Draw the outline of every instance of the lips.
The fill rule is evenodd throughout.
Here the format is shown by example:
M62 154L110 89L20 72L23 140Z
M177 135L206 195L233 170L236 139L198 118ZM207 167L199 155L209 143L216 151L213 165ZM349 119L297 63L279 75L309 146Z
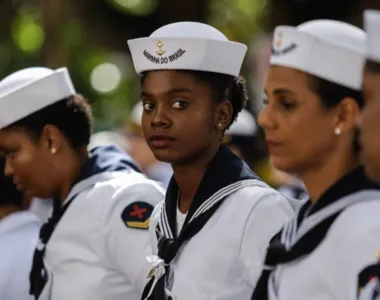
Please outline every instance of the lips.
M176 139L170 136L162 134L158 134L156 135L152 135L148 140L148 142L151 147L161 149L170 147L170 146Z
M270 140L266 140L268 151L271 152L275 149L279 147L280 145L281 147L281 143L276 141Z
M14 186L15 185L17 190L21 191L24 190L24 185L20 182L14 182Z

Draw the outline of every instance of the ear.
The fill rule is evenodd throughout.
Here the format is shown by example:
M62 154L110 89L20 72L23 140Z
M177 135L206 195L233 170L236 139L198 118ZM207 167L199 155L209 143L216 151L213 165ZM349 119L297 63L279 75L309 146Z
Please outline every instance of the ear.
M218 105L217 109L217 113L215 123L216 128L224 132L227 127L230 123L232 119L233 113L233 107L231 103L231 102L226 100Z
M348 97L343 99L340 103L337 108L337 115L336 128L339 128L343 133L345 132L349 132L358 126L358 120L360 116L360 109L358 103L352 98Z
M40 142L43 147L46 147L47 151L53 154L57 153L62 147L62 138L63 138L61 133L57 127L53 125L45 125L42 131Z

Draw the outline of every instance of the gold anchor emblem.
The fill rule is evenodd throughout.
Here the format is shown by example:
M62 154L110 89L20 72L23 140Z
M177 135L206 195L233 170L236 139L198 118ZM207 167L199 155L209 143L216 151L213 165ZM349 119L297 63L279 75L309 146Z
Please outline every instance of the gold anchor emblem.
M165 44L160 41L157 42L157 47L158 47L155 51L157 54L161 56L162 55L165 53L165 50L162 48L163 46Z
M280 47L282 43L283 33L284 32L280 32L278 33L278 37L276 41L276 43L275 41L277 47Z

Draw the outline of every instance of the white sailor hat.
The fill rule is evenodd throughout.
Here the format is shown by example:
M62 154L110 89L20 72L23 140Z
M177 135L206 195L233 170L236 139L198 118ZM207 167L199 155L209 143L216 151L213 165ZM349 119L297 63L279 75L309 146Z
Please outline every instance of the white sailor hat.
M18 71L4 78L0 83L0 129L1 129L17 121L58 101L75 94L75 90L69 75L67 68L63 68L55 70L41 67L34 67Z
M129 40L128 42L136 72L140 74L145 71L160 70L185 70L206 71L230 75L233 76L238 76L247 50L247 46L243 44L229 41L225 35L213 27L206 24L195 22L179 22L167 25L160 28L155 31L148 37Z
M101 146L105 146L114 144L121 148L121 149L126 150L128 149L129 145L127 140L123 135L116 131L100 131L91 135L90 140L90 142L87 149L91 150L97 147Z
M130 123L132 123L137 126L140 127L142 126L142 124L143 106L141 102L139 101L132 109L130 116Z
M352 25L343 22L331 20L313 20L302 24L296 27L286 26L280 26L276 27L273 40L272 53L270 60L270 65L279 65L293 68L308 73L337 84L357 90L361 89L362 83L362 72L365 60L366 44L366 35L364 31Z
M366 10L364 13L364 26L367 33L367 58L375 61L380 63L380 11L372 10Z
M247 136L251 137L255 135L257 130L257 126L256 121L254 117L247 109L243 109L238 115L237 119L226 132L225 134L227 135L236 136Z

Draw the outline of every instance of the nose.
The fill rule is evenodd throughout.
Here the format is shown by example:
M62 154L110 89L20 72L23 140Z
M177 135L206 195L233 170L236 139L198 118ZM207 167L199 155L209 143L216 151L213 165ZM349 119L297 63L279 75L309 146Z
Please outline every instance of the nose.
M13 177L14 175L14 170L10 163L9 164L9 160L7 157L5 161L4 175L8 177Z
M270 111L269 105L268 105L259 113L257 123L258 121L259 126L263 128L264 130L267 129L274 129L275 125L275 123L273 119L273 117Z
M158 106L156 110L152 113L151 126L155 128L163 127L164 128L169 127L171 123L171 121L168 116L167 112L165 111L165 107L161 106Z

